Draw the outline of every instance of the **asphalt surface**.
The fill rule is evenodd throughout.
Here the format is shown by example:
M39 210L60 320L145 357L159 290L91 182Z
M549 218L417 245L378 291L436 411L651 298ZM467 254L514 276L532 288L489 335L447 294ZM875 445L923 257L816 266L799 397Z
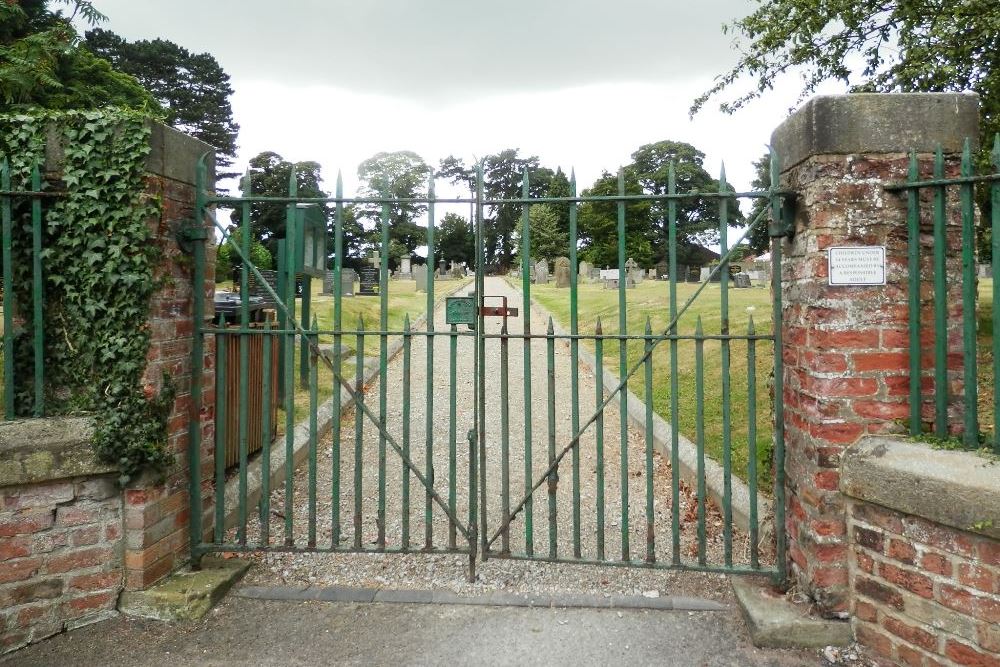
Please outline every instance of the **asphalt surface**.
M315 665L602 665L791 666L823 664L817 652L758 650L749 644L736 611L714 612L504 607L440 604L348 603L275 601L230 597L199 622L165 623L120 617L65 633L1 658L2 666L112 666Z

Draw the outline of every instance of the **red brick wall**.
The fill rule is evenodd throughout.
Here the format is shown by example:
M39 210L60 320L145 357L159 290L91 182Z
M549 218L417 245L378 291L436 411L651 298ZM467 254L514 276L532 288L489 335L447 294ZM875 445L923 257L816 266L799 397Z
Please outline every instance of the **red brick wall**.
M148 191L162 201L161 217L151 222L154 237L164 253L158 276L165 284L152 300L150 316L151 343L144 380L148 396L162 390L165 375L169 375L177 394L168 427L168 442L175 459L162 484L155 480L140 480L125 492L125 587L129 590L143 589L158 581L185 562L189 555L189 482L188 467L189 423L192 417L191 387L192 367L191 359L194 324L192 316L192 258L178 248L174 235L174 225L179 221L193 219L195 189L191 183L150 175ZM211 527L212 473L210 469L214 427L214 340L206 340L203 377L204 397L201 419L202 461L207 463L202 475L207 527ZM214 287L214 262L208 261L203 286L207 312L210 316Z
M974 665L978 667L1000 667L1000 542L945 526L864 501L850 500L848 527L851 536L850 581L853 596L852 617L856 637L879 657L897 664L931 667L937 665Z
M0 487L0 654L69 628L99 620L114 612L123 580L122 547L122 499L113 474L98 477L76 478L24 486Z
M885 192L884 184L906 180L909 157L903 154L874 155L820 155L810 157L782 175L783 185L797 191L794 240L787 245L783 267L784 329L787 526L792 576L826 614L845 615L849 605L845 500L838 489L841 453L862 435L900 431L909 411L908 308L906 198ZM887 285L876 287L829 287L827 248L839 245L885 245L887 258ZM948 275L960 276L957 203L950 200ZM950 280L953 338L950 351L960 353L960 281ZM930 236L921 237L925 286L930 284ZM952 376L953 409L960 409L961 381L957 370ZM921 171L928 176L931 171L931 156L921 156ZM929 229L931 205L922 206L924 229ZM933 295L923 292L929 322ZM958 175L955 159L948 159L948 175ZM932 342L929 330L924 344L929 352ZM933 392L932 384L926 390L929 408Z

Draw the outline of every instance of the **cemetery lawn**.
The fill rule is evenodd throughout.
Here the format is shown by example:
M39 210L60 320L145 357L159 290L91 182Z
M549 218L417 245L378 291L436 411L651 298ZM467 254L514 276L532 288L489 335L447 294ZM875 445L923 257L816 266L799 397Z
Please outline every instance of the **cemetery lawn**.
M748 474L748 414L747 341L731 341L730 346L730 402L731 444L733 474L746 481ZM759 489L770 494L773 486L771 473L772 441L770 378L773 366L773 346L770 341L756 341L756 369L757 479ZM704 341L704 389L705 439L707 454L721 464L723 458L722 387L721 341L716 340ZM662 334L669 323L668 282L646 280L635 288L627 290L627 333L643 334L647 315L654 334ZM578 318L580 334L593 334L596 320L600 316L604 335L616 334L618 330L618 291L604 289L601 284L589 283L578 286ZM770 290L766 288L734 289L729 287L730 333L745 335L751 313L757 334L770 334L772 318ZM678 342L679 386L679 431L694 443L696 431L695 343L689 339ZM693 335L699 315L705 334L720 334L720 286L710 283L680 319L678 333ZM670 342L662 341L653 351L653 410L670 423ZM549 285L531 287L531 295L555 317L565 330L569 329L569 290ZM604 366L619 376L618 341L604 341ZM628 341L627 356L629 369L640 360L644 353L642 341ZM644 401L644 376L641 368L629 381L629 388ZM697 284L677 284L679 310L697 288ZM593 410L593 398L581 397L581 420L589 418ZM593 340L585 340L582 344L593 353ZM533 323L539 330L545 323ZM521 283L510 281L516 288Z

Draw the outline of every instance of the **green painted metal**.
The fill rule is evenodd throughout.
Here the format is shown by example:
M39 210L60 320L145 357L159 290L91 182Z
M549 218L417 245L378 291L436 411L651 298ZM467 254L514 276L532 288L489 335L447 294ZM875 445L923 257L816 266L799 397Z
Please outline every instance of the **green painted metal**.
M976 297L977 284L975 254L976 240L974 209L974 185L969 183L959 185L962 223L962 281L964 373L964 417L963 442L967 448L977 448L979 440L978 407L977 344L977 330ZM971 177L973 173L971 143L968 137L965 142L961 159L961 177Z
M730 340L724 337L720 342L721 368L721 390L723 469L723 527L724 561L727 566L732 565L733 551L732 484L732 460L731 415ZM723 263L720 268L720 333L726 337L730 332L728 291L729 287L729 263ZM718 200L720 247L723 254L728 248L729 200L723 197ZM729 191L724 164L720 171L719 186L720 195Z
M580 423L579 400L579 341L576 337L579 333L578 300L578 240L577 203L572 201L569 205L569 242L568 253L570 272L570 335L574 337L570 338L571 388L571 427L574 433L578 432ZM574 558L582 558L581 529L580 449L574 448L572 454L573 540ZM575 171L571 171L570 180L570 195L576 198L577 190Z
M239 333L239 403L238 426L239 468L238 518L237 541L242 544L246 544L247 518L247 498L248 482L247 478L249 443L249 358L251 335L248 333ZM249 268L245 263L241 263L240 278L240 327L246 331L249 327ZM240 239L243 256L250 256L251 224L249 203L245 203L241 206ZM250 176L246 174L243 179L243 192L245 198L252 195Z
M342 201L335 204L334 225L334 250L333 355L333 383L331 442L331 464L332 470L331 493L331 540L333 548L338 548L341 540L341 449L342 399L341 384L338 380L342 375L343 342L342 327L343 307L342 303L343 265L343 223L344 208ZM338 170L335 192L338 197L343 197L343 176ZM270 359L266 354L264 359Z
M33 323L32 333L34 361L34 391L33 414L37 417L44 415L44 321L43 317L44 301L44 293L42 263L42 218L41 197L35 196L31 200L32 260L32 287ZM41 192L41 179L39 167L37 163L31 169L31 187L33 192L37 193Z
M188 437L190 442L188 449L190 518L189 523L189 537L192 567L196 569L200 567L203 544L206 540L203 531L202 451L202 410L204 406L203 383L205 364L204 346L206 334L198 330L204 327L205 242L205 238L197 238L192 243L193 264L192 271L192 315L195 325L192 340L191 407L189 413ZM205 225L205 199L207 192L207 154L200 156L195 166L195 225L201 227ZM8 225L4 226L4 259L5 285L9 268Z
M776 553L773 577L776 583L783 584L787 576L787 544L785 530L785 494L784 386L782 311L782 261L783 241L789 233L785 223L792 217L785 209L789 204L784 200L778 190L781 179L781 157L771 149L770 156L771 195L770 202L771 224L768 232L771 238L772 290L772 306L774 389L774 430L773 434L774 448L773 462L774 472L774 522Z
M247 303L242 301L239 327L199 325L195 338L216 335L224 352L227 340L244 342L263 334L266 358L275 339L283 361L277 379L264 366L265 413L272 379L283 388L287 457L294 428L295 350L308 371L308 473L300 479L307 499L307 538L296 543L292 511L294 475L285 471L284 542L272 545L262 524L260 544L247 543L246 498L240 498L240 518L234 540L218 528L210 541L193 540L193 554L224 550L235 543L235 551L372 552L411 552L411 486L415 477L425 489L425 550L430 553L467 553L472 578L478 558L499 557L729 572L756 571L783 577L785 550L780 526L778 563L761 568L756 527L751 530L750 566L734 562L731 477L730 347L733 340L747 340L749 395L749 472L752 495L756 496L756 341L780 341L780 325L772 335L755 333L752 318L746 335L729 333L728 267L732 251L747 236L728 244L730 209L739 193L730 192L723 169L717 193L677 193L674 165L669 167L667 195L644 197L626 196L622 171L616 197L577 197L575 177L570 179L571 197L531 198L529 174L522 176L522 197L513 200L485 199L481 166L477 168L476 193L470 201L476 237L475 285L471 296L448 299L443 313L450 329L437 333L434 326L434 204L445 200L435 198L433 177L428 184L428 282L426 331L414 331L408 314L399 332L389 328L389 208L400 200L375 198L381 209L379 324L377 330L366 329L363 319L352 332L342 326L343 215L345 206L363 200L344 198L339 178L333 221L335 291L332 329L321 330L311 312L302 323L295 316L295 206L309 200L297 197L291 182L289 198L272 198L289 205L289 225L282 248L278 328L251 326L246 317ZM645 396L653 397L657 369L652 357L657 344L670 341L670 421L678 423L680 382L678 343L693 340L696 360L697 484L697 559L693 563L681 550L678 431L671 428L671 559L656 557L658 513L655 480L652 402L646 401L642 466L645 482L642 497L630 500L628 396L629 381L641 370ZM627 201L666 201L669 275L669 325L655 336L648 316L642 333L628 333ZM694 333L680 332L677 323L709 282L701 283L682 306L678 304L678 240L684 221L678 219L677 202L700 197L712 200L718 208L723 256L709 280L718 275L722 297L720 334L705 334L700 318ZM614 201L617 218L618 331L605 336L599 316L592 334L579 332L579 305L577 205L589 201ZM402 337L402 393L401 422L409 425L414 390L414 339L426 341L425 415L434 416L436 335L448 338L448 497L444 500L435 488L433 417L426 420L423 467L413 465L411 432L389 422L388 343L391 336ZM559 333L550 318L545 333L531 334L531 205L551 200L569 210L569 334ZM523 334L512 334L505 319L500 329L486 330L483 208L506 203L522 204L520 244ZM705 477L705 342L717 340L722 351L724 488L722 505L724 562L714 564L707 559L708 505ZM321 523L316 514L318 465L318 365L325 362L333 375L334 413L331 544L317 545ZM341 395L346 389L354 409L354 536L349 544L340 544ZM468 429L468 476L458 470L459 390L458 363L462 338L473 344L473 423L461 426ZM379 430L377 536L363 535L364 430L366 421ZM618 399L621 513L606 517L605 407ZM490 469L487 465L487 400L495 390L499 395L499 510L492 524L486 510ZM525 425L523 442L512 442L510 431L510 339L522 338ZM561 449L556 418L558 341L569 344L571 440ZM580 419L580 341L593 342L596 363L594 412L588 420ZM532 389L546 386L546 469L539 472L533 453ZM379 336L378 407L374 410L365 401L365 336ZM597 487L592 509L581 497L581 488L590 473L581 471L581 435L592 432ZM535 553L533 504L542 485L547 485L548 549ZM559 526L558 472L566 455L571 455L572 519ZM631 502L644 504L647 541L644 553L633 555L630 543ZM524 447L524 495L515 503L510 499L512 447ZM785 193L777 188L754 196L771 198L778 265ZM537 337L545 346L546 385L532 385L531 341ZM344 335L357 338L354 383L342 378L341 342ZM618 342L618 378L607 387L603 359L605 340ZM234 205L243 212L257 199L249 190L236 198L204 197L197 210L203 215L210 203ZM433 504L444 510L449 528L448 547L434 546ZM497 339L500 353L499 384L488 382L487 345ZM583 516L595 511L596 555L583 547ZM401 523L390 536L385 518L390 493L401 503ZM620 529L621 556L607 554L605 534L608 527ZM388 479L387 462L390 445L402 464L401 476ZM468 485L468 519L458 519L459 483ZM512 522L524 520L524 546L511 544ZM333 336L335 353L328 358L319 354L319 336ZM251 273L260 281L259 271L248 260L240 277L241 289ZM260 499L259 520L266 525L271 515L267 499ZM783 461L783 434L777 426L775 461ZM572 538L573 554L559 552L559 538ZM780 290L776 290L774 320L780 324ZM776 378L776 412L781 406L780 378ZM241 419L247 402L240 386ZM249 255L246 242L239 243L238 253ZM260 416L265 432L270 426L267 415ZM757 519L755 496L751 511L753 524ZM758 215L750 228L759 227L764 218ZM266 438L263 456L271 456Z
M215 504L214 529L214 542L222 542L225 522L225 458L227 423L227 384L226 380L227 362L227 344L228 334L216 335L216 351L217 355L216 372L216 418L214 459L215 465ZM225 328L225 319L220 313L218 325L221 330Z
M945 217L946 187L942 185L934 188L933 215L933 246L934 332L934 399L935 411L934 428L935 436L945 439L948 435L948 423L947 406L948 402L947 361L947 294L946 271L947 240L945 230L946 221ZM934 178L944 179L944 159L940 146L934 155Z
M15 418L14 396L15 392L14 361L14 324L13 315L16 307L14 293L10 287L13 283L12 246L12 198L4 194L0 199L0 223L2 223L2 242L3 284L5 288L3 294L3 318L4 398L4 419L11 420ZM0 164L0 190L7 192L11 191L10 163L5 159Z
M621 560L626 561L630 560L629 527L629 484L628 427L627 392L619 391L620 435L619 443L620 463L620 491L621 505L620 522L621 544ZM617 215L618 290L619 335L627 335L627 303L626 292L629 279L626 268L626 217L624 199L616 203ZM627 385L628 377L628 364L627 343L626 339L619 339L619 376ZM625 196L624 171L619 169L617 177L618 195Z
M265 322L263 327L262 354L262 398L261 431L262 437L261 470L271 471L272 419L273 382L272 371L273 338L270 322ZM271 475L261 475L261 496L259 506L259 518L261 534L260 542L265 545L269 544L270 538L270 509Z
M680 474L679 451L679 432L677 428L671 428L670 458L671 462L671 511L672 565L677 566L681 565L680 518ZM676 325L678 318L677 297L677 208L675 199L669 199L668 204L668 229L669 315L672 325L668 330L669 334L676 336L678 332ZM679 364L677 339L670 339L670 424L679 424ZM676 164L671 160L668 166L668 194L676 194Z
M747 391L748 417L747 421L748 435L748 464L747 475L749 495L748 531L749 537L750 563L752 568L759 568L759 548L757 470L757 424L756 403L757 399L756 360L756 333L752 313L748 316L747 339Z
M993 305L992 316L993 332L1000 332L1000 307L995 306L1000 303L1000 181L995 181L990 185L991 217L992 274L993 278L992 301ZM994 333L992 345L994 380L994 402L993 447L994 453L1000 455L1000 337ZM1000 174L1000 132L995 137L992 155L993 168Z
M907 192L908 208L907 220L908 234L908 246L909 360L910 371L909 380L910 414L909 427L911 435L916 436L922 433L921 344L921 306L920 283L920 205L919 190L910 188ZM919 166L916 154L911 152L908 168L908 177L911 182L919 181Z
M521 257L523 308L523 402L524 424L524 489L527 500L524 508L525 554L533 555L533 497L531 491L533 477L532 460L532 421L531 348L531 303L530 299L531 283L531 238L529 209L525 206L522 213ZM522 180L522 195L526 200L529 195L529 177L526 170Z

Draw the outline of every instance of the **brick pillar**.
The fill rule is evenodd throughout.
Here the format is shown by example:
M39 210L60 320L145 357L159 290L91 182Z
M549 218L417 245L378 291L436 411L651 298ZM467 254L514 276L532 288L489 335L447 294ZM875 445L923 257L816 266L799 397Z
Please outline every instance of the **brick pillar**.
M946 155L948 176L958 176L958 156L965 138L978 138L978 97L971 95L945 94L861 94L815 97L783 123L772 135L772 145L782 161L781 186L796 191L794 238L786 243L781 288L784 301L784 386L786 445L786 514L791 576L825 614L843 615L849 612L845 499L838 490L840 453L864 434L901 431L909 412L906 196L885 191L884 184L906 180L909 150L918 151L922 176L930 178L932 153L940 145ZM866 287L828 285L828 249L833 246L884 246L886 251L886 285ZM948 200L949 247L948 282L951 288L949 315L957 326L961 317L958 201ZM931 302L930 235L922 233L922 293L928 308ZM929 202L923 203L924 231L929 231ZM961 384L952 387L953 397L961 394Z
M125 492L125 589L132 590L146 588L183 564L189 556L189 487L188 460L192 341L193 337L192 299L193 289L203 289L209 314L214 293L214 252L207 259L204 285L192 286L192 258L178 247L175 235L178 223L194 218L196 163L200 156L213 150L209 145L165 126L153 124L148 162L148 193L161 201L161 216L150 221L150 229L163 254L157 276L164 286L152 298L149 321L151 342L144 379L147 395L154 395L161 390L166 374L174 384L176 397L168 426L169 449L176 459L163 480L144 478L135 481ZM202 461L210 462L214 432L214 340L205 341L204 396L202 415ZM206 507L211 507L211 475L202 475L208 481L203 491ZM214 187L214 174L210 174L209 188Z

